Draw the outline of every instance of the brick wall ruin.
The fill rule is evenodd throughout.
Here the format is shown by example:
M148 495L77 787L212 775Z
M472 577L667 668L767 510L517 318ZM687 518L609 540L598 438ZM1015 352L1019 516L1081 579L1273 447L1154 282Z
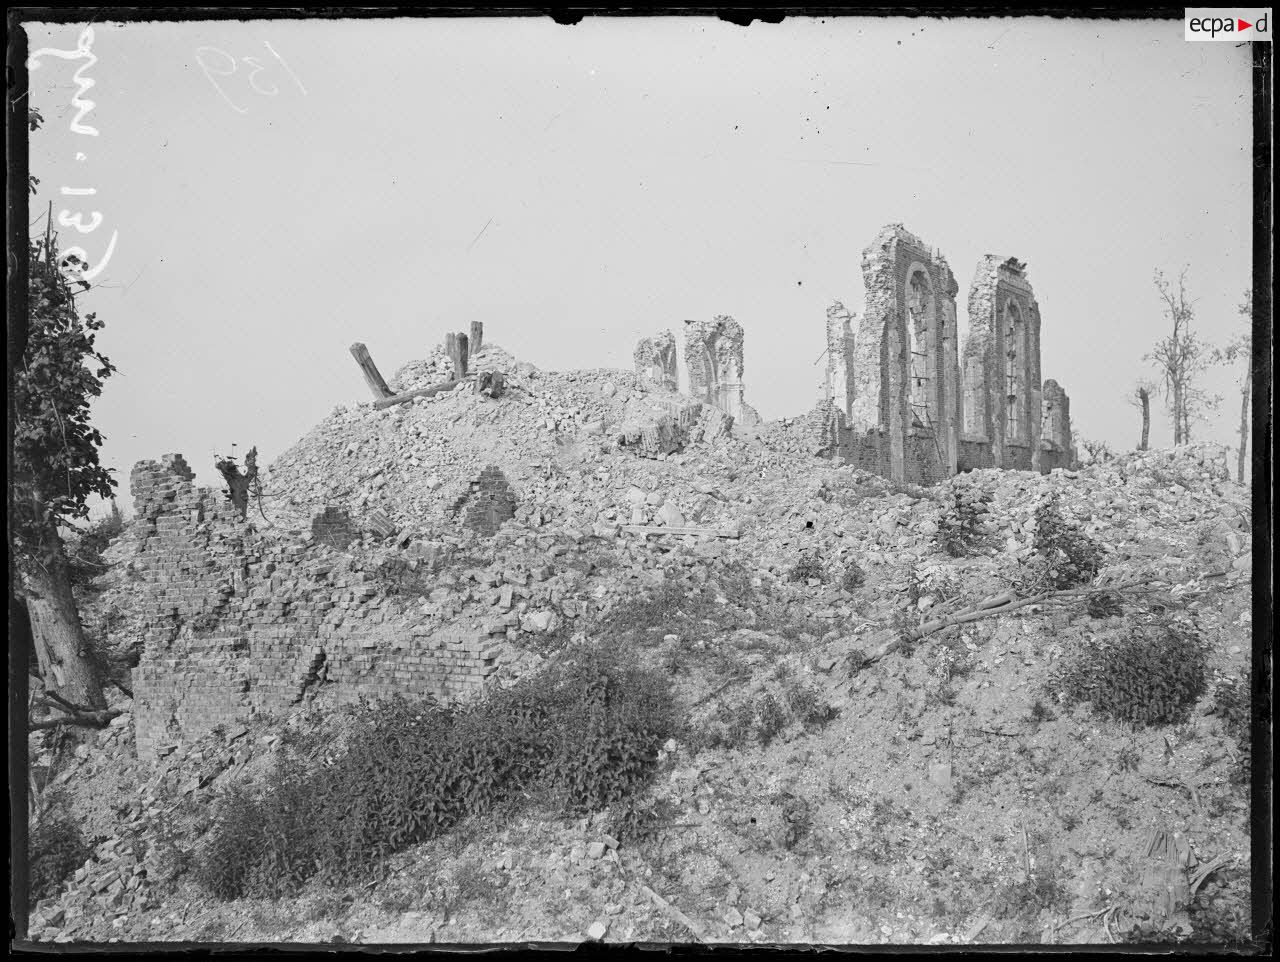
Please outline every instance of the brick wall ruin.
M866 310L852 335L852 319L838 301L827 313L827 376L820 405L829 424L824 430L833 440L822 449L829 455L902 482L929 484L961 471L989 467L1047 472L1073 463L1068 397L1057 383L1040 381L1040 313L1022 262L989 254L979 263L969 295L969 331L961 351L956 314L957 283L944 257L898 223L884 227L863 254L862 266L867 293ZM1052 384L1052 416L1045 404Z
M668 329L654 338L644 338L638 344L634 353L636 371L654 384L664 389L674 391L678 390L678 375L675 337Z
M855 366L853 357L855 341L852 325L855 319L840 301L834 301L827 311L826 348L826 374L823 386L823 396L832 407L843 415L846 420L851 418L855 391L854 374Z
M165 742L194 737L218 725L244 721L256 714L279 712L321 689L339 703L410 690L449 702L479 690L501 665L519 656L505 644L506 623L468 630L423 612L422 597L399 598L365 563L325 542L355 534L344 512L330 506L316 520L313 537L268 537L243 520L220 492L194 486L193 474L179 454L139 463L130 474L137 518L132 530L136 548L127 565L135 578L144 652L134 678L139 758L151 758Z
M689 375L689 392L693 397L722 411L739 424L751 426L760 422L759 415L744 401L743 368L743 328L734 319L726 315L718 315L711 321L685 320L685 359Z
M490 465L469 483L468 489L455 502L446 515L460 519L463 526L483 537L491 537L496 534L501 524L515 516L517 501L515 494L507 480L498 467Z

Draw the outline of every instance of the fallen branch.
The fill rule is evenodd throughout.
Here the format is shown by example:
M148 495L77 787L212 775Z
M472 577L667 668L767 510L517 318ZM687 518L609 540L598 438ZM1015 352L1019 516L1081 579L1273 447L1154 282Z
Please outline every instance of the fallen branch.
M27 723L30 731L56 728L63 725L73 725L83 727L103 728L108 726L111 720L124 713L121 709L110 709L90 713L67 715L52 719L36 721L31 719Z
M891 637L867 654L861 656L861 661L852 666L854 671L877 662L905 645L909 645L946 628L1012 612L1038 604L1062 604L1075 601L1097 590L1092 585L1055 591L1045 591L1021 600L1008 591L984 600L962 611L923 623L918 627ZM1108 593L1139 589L1158 580L1154 578L1144 578L1106 587Z
M1079 921L1095 918L1110 912L1112 908L1110 905L1101 910L1072 917L1054 926L1052 931L1056 931L1072 923Z
M723 530L709 527L671 526L630 524L620 525L620 530L632 533L647 535L680 535L709 536L736 539L740 537L740 532L736 529Z
M464 382L468 378L461 378L440 383L429 387L391 396L375 401L374 409L383 409L403 403L421 397L428 397L452 390Z
M1097 919L1097 917L1111 911L1111 905L1101 909L1096 912L1086 912L1082 915L1071 916L1070 919L1053 926L1053 932L1071 924L1071 922L1082 922L1086 919Z
M1226 853L1212 860L1201 868L1190 884L1190 897L1194 898L1198 889L1208 876L1232 861L1235 857L1230 853Z
M640 885L641 892L648 897L662 912L688 929L700 941L705 940L705 930L703 926L684 914L647 886Z
M748 673L743 675L731 678L720 686L691 705L690 710L699 707L712 699L731 686L737 683L742 683L751 679L752 675Z
M1188 792L1198 813L1203 811L1203 807L1201 803L1197 787L1188 783L1177 780L1168 780L1158 779L1142 773L1139 773L1144 780L1153 785L1174 788L1180 788Z

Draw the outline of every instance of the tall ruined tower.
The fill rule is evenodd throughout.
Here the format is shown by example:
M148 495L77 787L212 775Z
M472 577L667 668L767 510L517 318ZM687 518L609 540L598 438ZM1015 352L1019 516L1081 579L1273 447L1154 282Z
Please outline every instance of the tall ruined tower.
M863 273L867 294L866 311L858 327L854 350L852 421L855 431L880 431L887 439L889 475L900 482L915 474L922 481L955 474L958 466L960 407L955 296L959 288L944 257L898 223L884 227L863 254Z

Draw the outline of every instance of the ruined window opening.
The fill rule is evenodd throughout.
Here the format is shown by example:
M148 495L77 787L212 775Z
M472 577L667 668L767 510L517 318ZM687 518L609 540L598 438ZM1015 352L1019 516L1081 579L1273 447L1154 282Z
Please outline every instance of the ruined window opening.
M1010 301L1006 309L1007 325L1005 333L1006 354L1005 381L1006 404L1005 437L1012 442L1020 440L1023 432L1021 395L1022 391L1022 380L1020 368L1020 351L1024 333L1021 315L1015 302Z
M934 309L934 300L927 275L918 269L910 277L907 292L907 324L909 397L915 425L924 427L932 423L931 384L933 377L934 358L931 349L932 325Z

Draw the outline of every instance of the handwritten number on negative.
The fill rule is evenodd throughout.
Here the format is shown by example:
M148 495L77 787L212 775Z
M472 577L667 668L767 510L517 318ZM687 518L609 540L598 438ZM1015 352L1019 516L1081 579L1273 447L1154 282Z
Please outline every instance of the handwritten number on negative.
M274 83L265 88L259 83L258 74L267 68L257 59L246 56L238 59L217 47L203 46L196 49L196 58L207 77L221 96L233 109L242 114L247 113L247 109L236 104L231 98L216 77L230 77L238 71L240 61L252 68L248 74L247 81L251 89L260 95L273 97L278 95L280 89ZM299 79L280 55L268 42L264 41L263 45L289 75L305 96L307 91ZM222 58L221 62L208 63L205 58L206 53L215 54Z

